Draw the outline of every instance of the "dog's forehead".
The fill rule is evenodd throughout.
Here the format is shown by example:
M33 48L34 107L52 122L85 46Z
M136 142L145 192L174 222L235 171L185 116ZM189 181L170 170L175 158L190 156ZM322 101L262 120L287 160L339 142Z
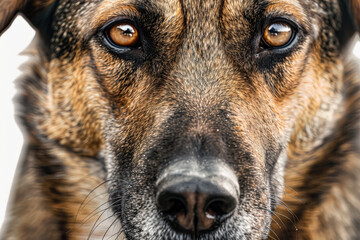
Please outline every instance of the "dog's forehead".
M258 14L263 14L267 12L287 13L295 17L301 21L307 21L312 12L316 11L321 14L321 9L324 8L323 3L337 2L333 0L321 0L317 1L301 0L212 0L202 1L180 0L108 0L86 1L77 1L61 0L58 9L59 15L65 15L73 17L72 24L76 21L78 30L88 31L89 27L95 28L107 21L112 17L121 16L125 15L123 9L133 7L134 11L139 8L154 9L167 19L175 17L183 16L190 12L196 12L196 14L188 14L195 18L200 18L209 15L209 13L214 13L218 16L225 14L236 16L247 17ZM66 21L62 21L55 24L66 25ZM212 20L204 18L203 21Z
M56 22L54 22L55 30L52 40L53 44L56 48L54 51L58 57L65 51L69 52L69 49L77 46L76 42L89 39L102 27L109 22L120 17L135 17L139 16L145 21L147 21L146 13L154 12L163 19L161 27L165 29L168 24L180 28L184 26L202 28L206 25L208 31L216 30L220 33L222 26L218 24L221 17L223 23L230 29L242 29L246 31L259 22L259 17L267 14L280 16L284 14L291 17L301 25L311 34L315 37L320 30L318 19L330 19L335 17L329 16L323 16L335 11L329 9L338 4L336 0L316 0L312 1L308 0L207 0L205 1L179 0L88 0L59 0L57 12ZM68 45L61 50L61 43ZM186 22L186 24L179 24L182 22Z

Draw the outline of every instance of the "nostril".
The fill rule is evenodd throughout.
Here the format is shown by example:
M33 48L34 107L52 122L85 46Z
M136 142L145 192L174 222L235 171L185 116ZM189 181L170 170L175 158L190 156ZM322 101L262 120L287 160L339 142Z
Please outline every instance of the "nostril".
M155 197L158 213L161 217L173 230L190 234L195 237L205 232L213 231L221 226L226 220L232 221L239 200L240 192L240 188L237 177L229 167L219 159L215 158L204 159L200 159L190 156L190 157L175 159L158 177L156 182Z
M188 194L184 193L180 194L172 191L164 191L158 195L157 202L159 210L163 213L164 219L168 220L171 225L176 229L183 231L183 230L188 231L194 231L195 226L194 223L194 211L192 210L195 202L191 201L195 194L189 193Z
M217 218L221 221L228 217L228 216L232 214L236 207L236 201L234 198L230 197L224 197L220 198L210 199L210 200L206 206L205 209L206 216L209 218Z
M164 196L160 196L158 200L159 207L164 213L175 216L176 214L181 213L185 213L186 211L186 205L185 200L180 197L169 196L168 194L164 194Z
M156 202L159 212L164 220L175 230L193 234L205 231L211 231L219 227L226 219L230 218L234 212L238 202L238 188L234 187L232 182L218 181L214 180L210 181L204 178L192 177L193 178L180 176L173 176L165 178L158 184L156 194Z

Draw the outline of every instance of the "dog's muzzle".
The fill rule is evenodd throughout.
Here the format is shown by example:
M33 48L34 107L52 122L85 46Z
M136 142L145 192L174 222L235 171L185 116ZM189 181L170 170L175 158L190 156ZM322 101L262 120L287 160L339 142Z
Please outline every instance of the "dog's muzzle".
M157 182L157 190L156 195L157 205L164 217L174 229L193 234L213 230L220 226L223 221L232 216L239 202L240 189L237 178L231 169L224 163L217 159L203 159L200 161L194 157L188 157L173 162L167 168L163 170Z

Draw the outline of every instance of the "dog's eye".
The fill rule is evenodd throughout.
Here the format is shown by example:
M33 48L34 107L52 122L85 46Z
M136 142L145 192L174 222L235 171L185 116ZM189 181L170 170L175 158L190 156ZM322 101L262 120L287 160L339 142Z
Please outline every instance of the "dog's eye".
M115 44L119 46L128 47L130 47L135 46L139 39L139 35L137 30L133 25L126 23L118 23L111 27L108 34L111 41Z
M276 22L268 25L265 30L263 34L263 40L265 44L269 47L281 47L285 46L292 40L293 34L294 33L293 29L289 24L282 22Z

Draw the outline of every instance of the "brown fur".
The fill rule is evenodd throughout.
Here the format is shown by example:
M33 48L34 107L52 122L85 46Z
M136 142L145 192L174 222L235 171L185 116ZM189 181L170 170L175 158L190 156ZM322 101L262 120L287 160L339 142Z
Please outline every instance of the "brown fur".
M346 51L352 42L360 23L360 1L317 0L221 1L160 0L156 1L109 0L85 1L47 0L12 1L0 0L0 30L4 30L19 11L38 29L36 55L23 79L18 82L20 89L17 99L19 119L26 130L27 141L23 161L19 169L1 239L126 239L297 239L357 239L360 234L360 191L357 186L360 180L359 124L360 94L360 74L358 65ZM194 155L204 162L203 155L217 158L226 163L238 178L241 194L238 212L218 230L196 236L174 233L158 212L154 202L155 183L161 172L172 163L174 156L187 156ZM261 23L274 16L287 16L299 25L298 47L284 55L254 50L261 35ZM102 27L120 16L138 20L145 42L141 49L132 50L131 55L116 53L106 47L99 36Z

